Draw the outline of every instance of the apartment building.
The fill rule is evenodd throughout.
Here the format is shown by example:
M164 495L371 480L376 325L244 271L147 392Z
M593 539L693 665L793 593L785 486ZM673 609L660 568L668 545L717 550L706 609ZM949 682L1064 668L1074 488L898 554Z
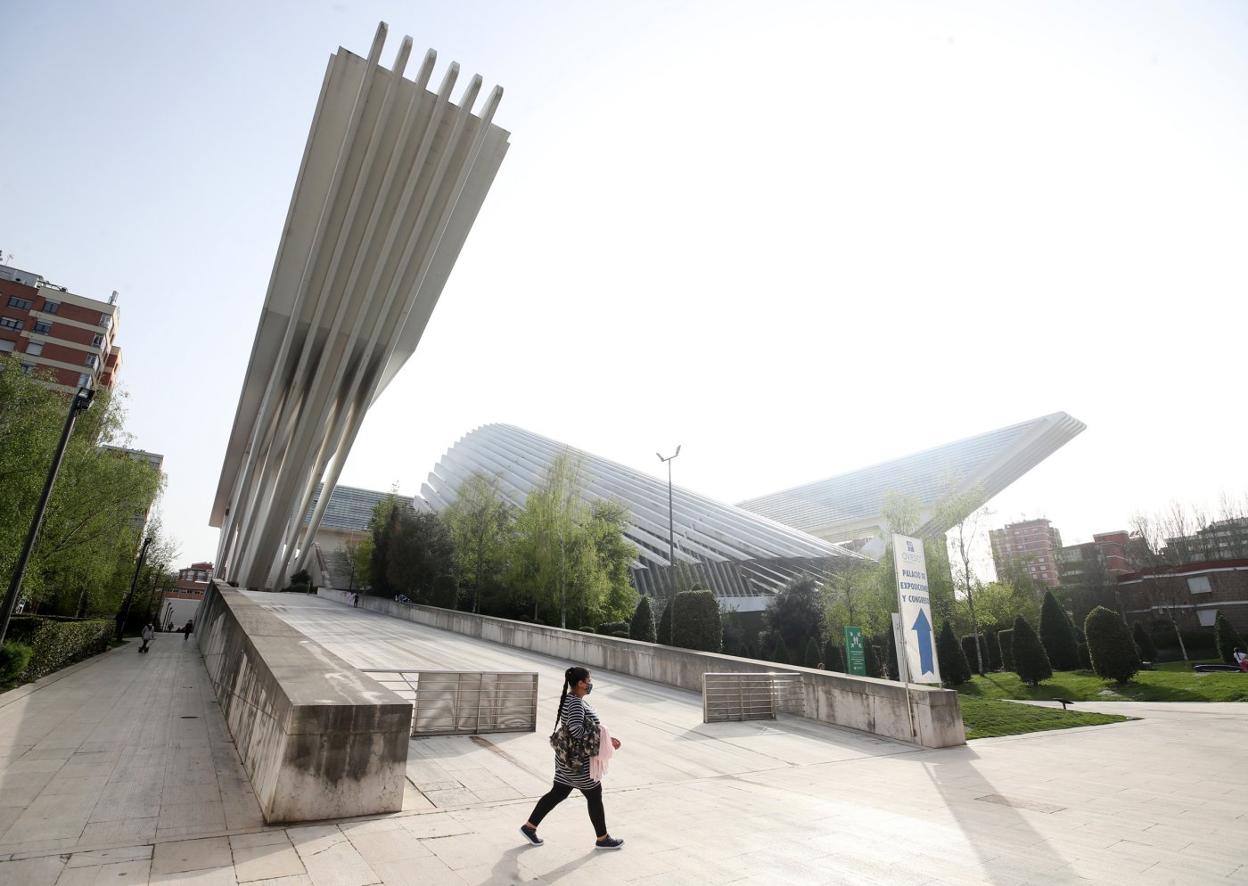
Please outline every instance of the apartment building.
M119 317L116 291L105 302L75 294L46 280L38 274L0 264L0 359L12 354L19 355L23 372L50 372L53 378L49 385L70 394L85 386L97 389L113 388L120 367L121 349L116 345Z
M1000 576L1012 567L1024 569L1037 582L1054 588L1060 584L1058 553L1062 546L1060 532L1046 519L1036 519L1008 524L1004 528L991 530L989 534L995 568Z

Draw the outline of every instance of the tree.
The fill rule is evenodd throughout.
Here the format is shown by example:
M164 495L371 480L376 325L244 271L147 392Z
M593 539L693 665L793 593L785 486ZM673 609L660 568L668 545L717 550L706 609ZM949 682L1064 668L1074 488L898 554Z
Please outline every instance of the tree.
M867 676L878 678L883 677L883 669L880 662L880 657L878 651L875 646L864 638L864 664Z
M403 507L397 494L393 491L375 505L370 522L371 543L368 547L370 592L391 598L397 591L391 586L388 575L390 540L398 530L400 512Z
M722 647L722 624L719 606L714 594L709 590L680 591L672 600L672 646L719 653Z
M1129 631L1117 613L1104 607L1097 607L1087 616L1084 629L1094 672L1099 676L1122 683L1127 682L1139 670L1139 659Z
M780 634L774 634L770 653L768 657L770 661L780 664L791 664L791 654L783 638Z
M1046 591L1042 602L1040 621L1040 638L1052 667L1060 671L1075 670L1079 669L1078 643L1073 624L1051 591Z
M822 659L825 665L826 670L838 672L844 672L844 666L841 659L841 651L839 646L833 644L831 640L825 640L822 651Z
M457 571L472 587L472 612L479 612L481 592L489 585L497 581L506 568L506 556L514 520L511 506L501 495L498 478L475 472L460 485L455 501L442 513L455 546Z
M1233 626L1222 611L1218 610L1215 619L1215 638L1218 655L1225 664L1235 664L1234 651L1243 648L1243 643Z
M1009 671L1014 671L1013 642L1013 628L999 630L997 634L1003 669Z
M1145 661L1153 662L1157 661L1157 650L1151 638L1141 622L1136 622L1133 627L1132 632L1133 639L1140 657Z
M823 660L821 657L819 645L814 636L811 636L807 641L806 647L803 660L803 666L810 668L817 668Z
M1052 677L1053 671L1045 649L1035 631L1027 620L1021 616L1015 619L1012 635L1012 655L1014 662L1014 669L1021 679L1034 687L1043 681Z
M972 564L978 539L978 529L981 519L987 515L987 509L975 507L984 497L981 490L973 488L965 491L948 495L941 503L938 509L943 525L952 525L952 545L957 557L954 563L955 590L959 583L969 613L972 633L975 637L977 659L976 670L980 673L984 672L982 645L979 640L980 630L975 608L975 593L979 586Z
M968 663L976 662L982 659L991 666L991 657L989 651L987 634L981 634L979 640L982 647L982 655L977 655L975 648L975 636L972 634L961 637L960 644L964 654L967 656Z
M995 630L988 630L983 636L987 643L987 648L989 664L990 669L994 671L1002 669L1002 658L998 632Z
M943 680L947 685L956 686L965 683L971 679L971 668L955 633L951 619L945 619L940 632L937 637L936 649L938 662Z
M453 573L455 551L450 532L438 515L430 512L418 512L411 508L399 508L392 513L389 523L391 530L387 543L386 580L391 588L419 602L433 603L438 598L445 604L445 595L435 595L435 580L442 576L449 576Z
M634 611L639 596L631 584L631 565L639 555L636 546L627 540L625 533L628 523L628 510L622 503L601 499L591 505L587 529L593 542L596 568L602 573L605 595L599 604L603 615L611 619L621 619Z
M631 639L652 643L656 642L656 630L649 599L645 596L641 596L637 604L629 626L629 635Z
M801 576L793 580L777 593L772 603L763 614L763 622L766 629L782 638L789 650L803 650L808 639L820 637L823 633L824 609L815 580L808 576Z

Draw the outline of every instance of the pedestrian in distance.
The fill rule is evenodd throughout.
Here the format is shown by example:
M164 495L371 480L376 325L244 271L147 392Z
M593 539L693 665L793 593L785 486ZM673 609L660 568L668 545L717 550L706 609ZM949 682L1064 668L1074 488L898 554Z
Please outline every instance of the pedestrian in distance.
M145 625L141 632L142 645L139 650L140 653L147 653L149 650L149 646L154 636L154 628L150 622Z
M581 667L570 667L566 671L556 719L556 731L551 737L551 743L556 751L554 780L551 791L539 799L529 818L519 829L530 845L541 846L544 842L537 834L537 829L544 817L576 788L585 796L596 837L595 848L607 850L620 849L625 841L609 836L603 804L601 776L605 771L605 761L622 745L619 740L611 737L584 699L592 692L593 682L589 671Z
M1241 672L1248 672L1248 654L1241 648L1235 648L1234 650L1233 657Z
M353 607L358 609L359 603L359 593L354 593L353 596Z
M188 620L182 628L182 632L184 636L184 643L193 632L193 620Z

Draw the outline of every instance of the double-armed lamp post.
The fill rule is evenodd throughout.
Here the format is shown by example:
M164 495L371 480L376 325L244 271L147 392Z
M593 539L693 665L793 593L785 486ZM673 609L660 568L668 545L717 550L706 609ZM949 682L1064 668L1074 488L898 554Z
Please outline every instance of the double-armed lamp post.
M14 569L0 616L0 645L4 641L12 615L19 597L24 574L37 539L55 481L69 440L78 416L89 408L95 395L92 388L84 386L79 388L71 401L56 451L49 469L41 495L20 555Z
M676 564L674 553L674 526L672 484L672 467L671 463L680 453L681 447L678 443L675 451L671 456L665 457L660 453L656 453L660 461L666 463L668 470L669 526L669 563L674 568Z

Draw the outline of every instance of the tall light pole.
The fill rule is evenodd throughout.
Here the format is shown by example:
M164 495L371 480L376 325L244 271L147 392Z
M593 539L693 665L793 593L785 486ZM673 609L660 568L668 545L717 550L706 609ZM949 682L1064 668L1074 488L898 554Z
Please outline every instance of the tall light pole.
M116 627L116 641L122 641L124 626L127 618L132 598L136 588L138 577L144 563L148 548L153 541L153 537L149 534L143 542L136 565L129 592L125 597L121 607L115 617Z
M43 489L22 550L14 570L0 616L0 645L3 641L19 596L25 571L37 539L55 481L70 437L79 414L90 407L95 392L90 387L84 386L79 388L71 401L60 439L47 475Z
M680 453L682 447L678 444L672 456L664 457L660 453L656 453L660 461L666 463L668 470L669 516L669 562L674 568L676 564L674 553L674 519L672 485L672 467L671 463Z

